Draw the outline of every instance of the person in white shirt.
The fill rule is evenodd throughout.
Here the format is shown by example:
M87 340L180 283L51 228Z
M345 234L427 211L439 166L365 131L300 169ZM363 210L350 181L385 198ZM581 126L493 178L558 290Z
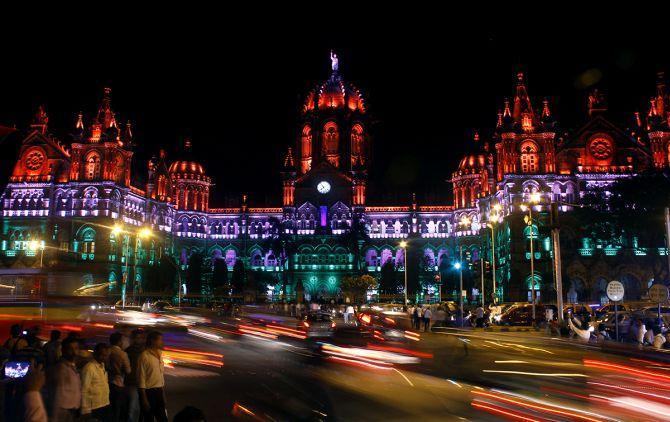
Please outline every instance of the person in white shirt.
M109 346L103 343L100 343L95 346L93 355L94 359L87 363L82 369L81 378L82 385L81 392L82 396L81 411L83 416L89 415L96 419L103 421L108 420L110 408L108 376L105 368L105 364L109 357Z
M25 387L26 391L23 398L24 406L24 415L23 420L26 422L47 422L47 414L40 391L45 383L45 375L40 364L30 370L25 379Z
M76 367L75 362L79 352L79 344L75 338L67 338L63 340L61 347L62 355L60 361L56 364L54 370L48 374L52 378L49 382L49 392L52 396L51 400L51 408L52 420L56 422L73 422L77 417L81 404L81 379Z
M350 304L346 307L345 316L345 323L350 324L348 323L353 322L354 310L353 306Z
M138 386L142 410L143 420L146 422L158 421L159 422L167 422L166 399L164 389L165 384L164 377L164 365L162 357L163 342L163 338L161 333L154 331L147 334L147 347L140 356L138 362Z
M483 326L484 320L484 316L485 312L482 306L478 306L475 311L476 323L476 327L482 328Z
M428 306L423 313L424 329L424 331L429 331L432 314L432 312Z
M653 341L653 345L654 349L661 349L666 342L666 338L661 332L661 328L659 327L654 327L653 332L655 333Z

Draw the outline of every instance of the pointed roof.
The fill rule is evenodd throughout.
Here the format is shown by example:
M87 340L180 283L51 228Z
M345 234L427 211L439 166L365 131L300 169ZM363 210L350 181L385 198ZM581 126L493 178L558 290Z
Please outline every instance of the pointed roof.
M284 162L284 168L287 169L293 169L294 165L294 161L291 147L288 147L288 149Z
M514 98L511 107L509 101L505 99L504 108L501 116L499 112L496 128L497 133L510 131L523 132L534 132L538 130L552 129L555 123L549 108L548 101L543 104L542 114L539 119L534 109L527 89L524 74L520 71L517 75L517 80Z
M46 134L48 128L48 124L49 118L42 105L40 105L31 123L31 129L36 130L43 134Z
M665 76L664 72L657 72L656 95L650 99L650 107L647 120L647 126L649 131L666 131L670 130L670 96L666 88Z

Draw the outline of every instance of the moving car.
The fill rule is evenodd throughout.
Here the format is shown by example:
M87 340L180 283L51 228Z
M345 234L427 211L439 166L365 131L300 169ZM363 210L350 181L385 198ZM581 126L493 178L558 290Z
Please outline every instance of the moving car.
M533 321L532 314L532 305L527 303L526 304L514 305L508 308L500 317L499 324L502 325L511 325L530 326L534 323L540 323L546 321L545 313L547 308L551 308L556 316L556 307L553 305L538 304L535 308L535 321Z
M331 314L323 312L315 312L313 313L309 313L303 317L300 323L300 328L306 333L307 337L329 337L333 336L337 324L333 320Z

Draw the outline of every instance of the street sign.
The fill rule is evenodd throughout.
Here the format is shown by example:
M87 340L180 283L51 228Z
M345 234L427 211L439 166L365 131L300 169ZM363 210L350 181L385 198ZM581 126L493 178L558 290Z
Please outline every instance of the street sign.
M665 285L659 284L655 284L650 287L648 294L651 301L657 303L663 303L667 301L669 296L668 289Z
M624 287L622 283L618 281L614 280L609 282L607 286L606 292L609 299L615 302L621 301L624 296Z

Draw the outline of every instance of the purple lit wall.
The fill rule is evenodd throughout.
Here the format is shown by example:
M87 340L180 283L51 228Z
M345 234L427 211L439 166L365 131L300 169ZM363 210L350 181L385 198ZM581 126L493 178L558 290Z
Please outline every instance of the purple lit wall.
M320 226L322 227L326 227L327 223L327 210L328 210L327 206L320 206Z

